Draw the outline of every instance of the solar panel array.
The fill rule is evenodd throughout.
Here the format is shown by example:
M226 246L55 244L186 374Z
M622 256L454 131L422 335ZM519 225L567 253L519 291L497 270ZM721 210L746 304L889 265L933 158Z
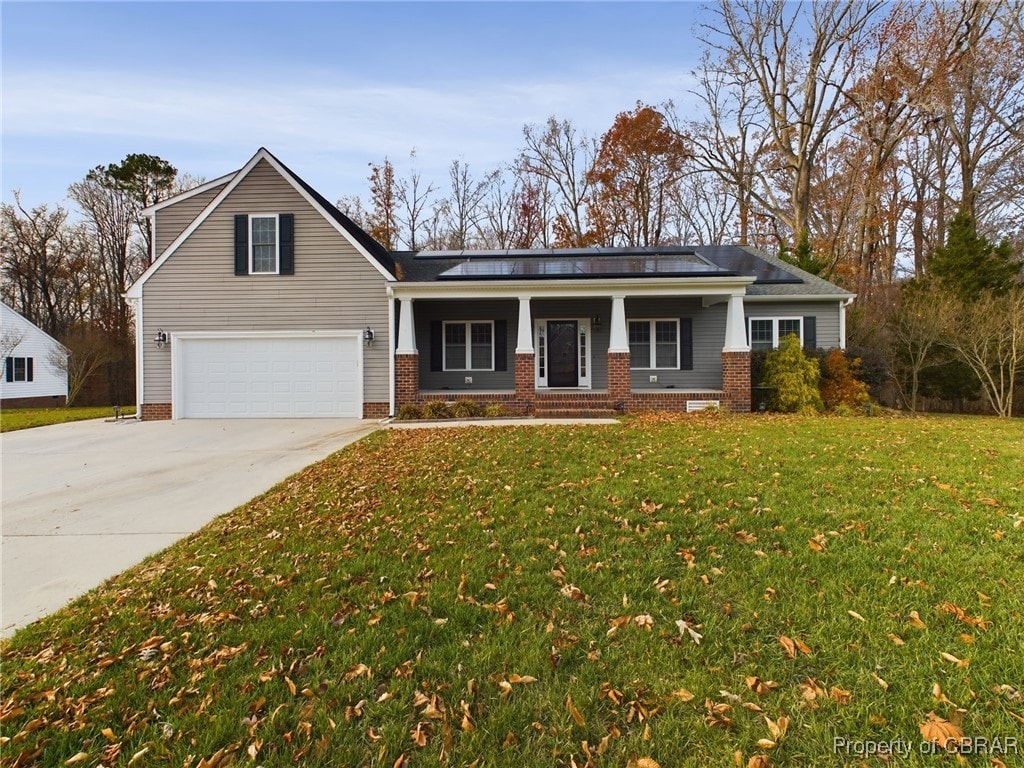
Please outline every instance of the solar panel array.
M520 279L613 277L634 276L731 276L732 272L704 261L680 256L673 257L649 255L630 257L527 258L486 258L467 260L441 273L437 278L442 280L475 279Z

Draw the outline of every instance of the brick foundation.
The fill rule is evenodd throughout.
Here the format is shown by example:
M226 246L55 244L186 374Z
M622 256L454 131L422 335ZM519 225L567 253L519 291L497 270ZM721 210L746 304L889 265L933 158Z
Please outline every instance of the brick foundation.
M631 358L629 352L607 352L607 358L608 396L615 408L629 409L631 394L631 385L630 366Z
M32 408L40 408L61 407L66 404L66 397L63 395L53 395L51 396L41 396L27 397L5 398L0 401L0 408L5 409Z
M419 356L417 352L412 354L395 354L395 390L396 408L407 403L415 403L419 401Z
M143 404L141 407L141 419L144 421L161 420L168 420L172 418L172 409L170 403L157 403L153 404Z
M386 402L372 402L363 404L363 412L362 417L365 419L378 419L388 417L390 410L390 404Z
M724 399L722 404L723 410L734 412L751 412L751 379L750 356L749 352L722 352L723 385Z
M719 401L721 408L726 409L725 393L720 391L708 392L687 392L683 390L659 390L655 391L633 391L628 410L638 413L651 412L669 412L682 413L687 412L687 401Z
M529 414L534 411L535 387L535 353L515 353L515 389L516 409L518 413Z

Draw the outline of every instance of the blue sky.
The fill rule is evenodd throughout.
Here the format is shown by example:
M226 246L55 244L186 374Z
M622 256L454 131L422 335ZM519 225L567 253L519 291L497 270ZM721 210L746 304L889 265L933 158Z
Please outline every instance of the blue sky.
M367 164L389 155L400 174L410 167L409 151L416 148L415 166L429 178L443 180L450 160L460 158L479 174L513 158L521 143L522 126L555 115L572 119L581 128L597 136L609 127L616 113L631 108L638 99L655 104L671 98L686 114L690 74L701 54L692 32L701 6L686 2L356 3L198 2L24 3L2 1L2 191L5 202L18 187L26 204L63 202L67 187L96 165L116 162L132 151L160 155L182 171L211 179L240 167L261 145L268 148L330 199L366 192Z

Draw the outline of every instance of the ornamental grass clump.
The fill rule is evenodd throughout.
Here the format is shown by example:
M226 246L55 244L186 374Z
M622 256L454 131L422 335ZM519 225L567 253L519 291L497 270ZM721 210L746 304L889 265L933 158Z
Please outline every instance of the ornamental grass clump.
M768 353L765 362L764 385L772 389L771 403L774 410L789 413L809 413L820 412L823 408L819 385L821 375L818 361L805 355L799 337L795 334L789 334L781 342L779 348Z

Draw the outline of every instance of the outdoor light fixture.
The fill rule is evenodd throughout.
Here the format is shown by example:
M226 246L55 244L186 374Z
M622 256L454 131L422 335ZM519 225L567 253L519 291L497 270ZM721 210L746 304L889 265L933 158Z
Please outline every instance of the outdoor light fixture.
M368 325L363 333L363 340L366 346L372 346L375 336L374 332Z
M155 336L154 340L156 345L158 349L162 349L168 342L168 336L166 332L161 329L158 329Z
M592 322L592 328L597 329L601 329L601 315L596 315L592 317L591 324Z

